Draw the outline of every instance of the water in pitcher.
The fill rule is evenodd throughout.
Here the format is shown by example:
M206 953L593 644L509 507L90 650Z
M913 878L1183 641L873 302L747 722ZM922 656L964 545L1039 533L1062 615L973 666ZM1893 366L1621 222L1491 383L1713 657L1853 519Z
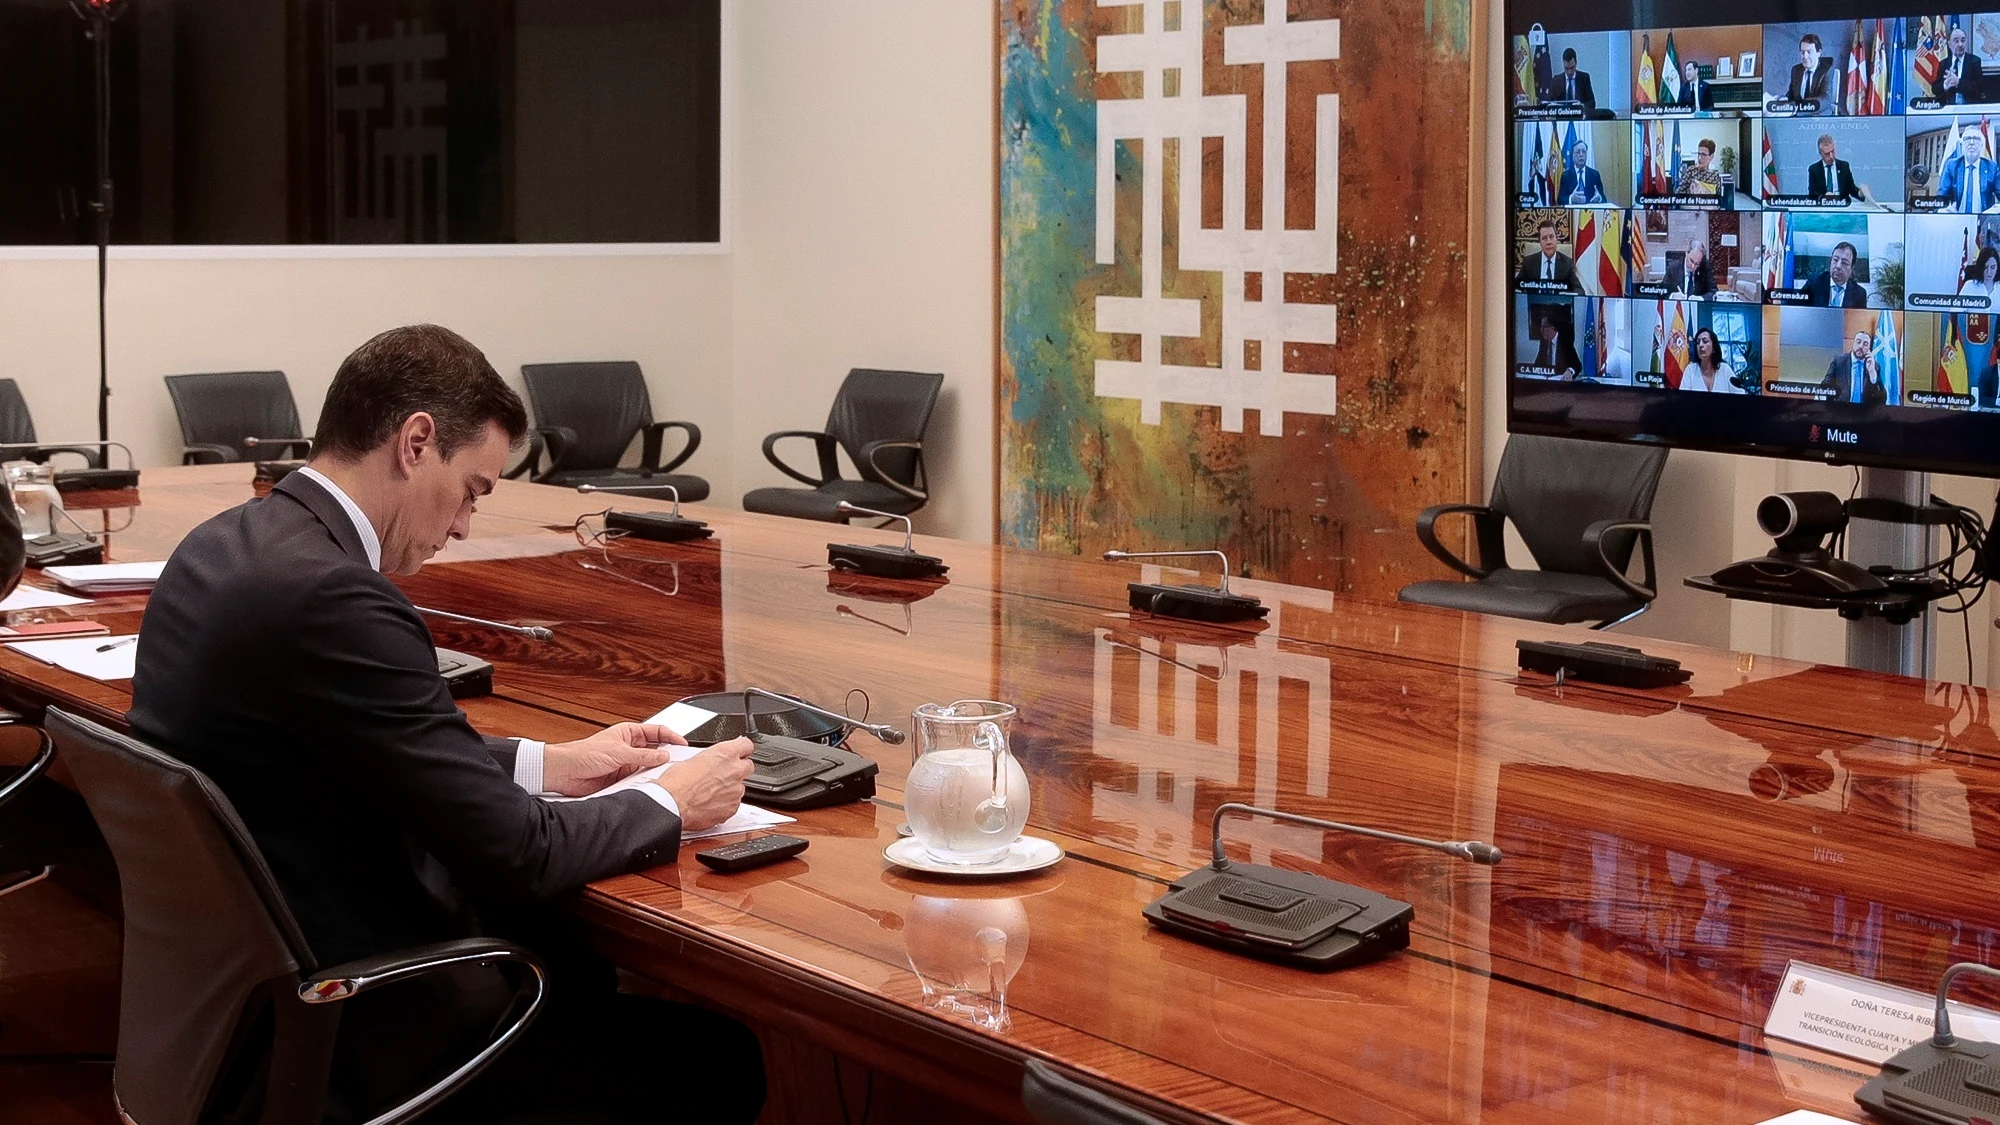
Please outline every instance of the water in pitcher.
M1003 808L992 807L994 758L988 749L968 747L927 752L914 763L906 784L906 810L916 839L940 862L969 865L998 862L1022 832L1029 814L1029 790L1027 776L1009 755L1003 765L1007 798Z

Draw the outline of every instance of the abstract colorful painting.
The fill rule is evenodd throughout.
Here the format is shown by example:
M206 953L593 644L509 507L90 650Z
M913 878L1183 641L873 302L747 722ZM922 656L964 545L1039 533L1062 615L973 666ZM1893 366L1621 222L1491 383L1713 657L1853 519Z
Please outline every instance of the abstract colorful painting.
M1222 548L1239 574L1378 597L1434 570L1414 538L1414 516L1428 504L1463 499L1467 490L1470 200L1473 99L1470 0L1003 0L1000 10L1001 541L1012 545L1077 552Z

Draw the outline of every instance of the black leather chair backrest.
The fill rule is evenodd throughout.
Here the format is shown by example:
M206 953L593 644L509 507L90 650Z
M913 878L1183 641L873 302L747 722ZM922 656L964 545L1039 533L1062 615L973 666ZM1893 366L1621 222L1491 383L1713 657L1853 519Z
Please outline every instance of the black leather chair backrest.
M1605 519L1648 520L1668 451L1663 448L1518 434L1510 436L1501 458L1490 506L1513 522L1541 570L1598 575L1600 566L1583 545L1584 530L1592 523ZM1606 539L1607 557L1620 568L1629 562L1636 537L1628 534Z
M864 479L880 483L886 478L904 485L914 485L917 456L914 450L884 450L875 458L883 473L876 473L861 455L865 446L875 441L917 441L922 439L943 380L943 374L852 368L833 401L825 431L842 445Z
M299 971L313 967L310 950L253 841L226 798L198 771L150 747L91 722L50 707L45 724L111 850L119 873L124 915L124 946L114 1091L123 1110L137 1125L196 1125L242 1020L256 1012L260 993L277 981L296 987Z
M34 443L37 439L33 418L15 379L0 379L0 444ZM0 449L0 461L27 458L29 451L22 449Z
M1022 1102L1032 1118L1041 1125L1165 1125L1160 1119L1142 1112L1103 1093L1067 1077L1052 1066L1031 1057L1025 1064L1022 1088Z
M165 377L186 445L218 444L236 450L239 459L251 461L298 458L299 446L267 445L246 448L243 443L246 436L264 439L305 437L294 397L283 371L254 371L173 375Z
M522 374L536 426L563 426L575 432L577 442L563 457L563 470L599 470L616 468L639 429L653 422L649 396L640 365L631 361L603 361L522 365Z

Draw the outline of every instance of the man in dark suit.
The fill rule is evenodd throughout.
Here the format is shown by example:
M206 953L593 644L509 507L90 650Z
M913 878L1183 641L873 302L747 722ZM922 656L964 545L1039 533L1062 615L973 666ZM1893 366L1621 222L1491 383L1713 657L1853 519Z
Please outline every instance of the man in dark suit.
M1562 337L1561 329L1552 316L1545 312L1539 315L1536 322L1538 340L1536 357L1534 361L1535 366L1553 369L1556 378L1573 378L1581 372L1581 360L1572 343Z
M1684 64L1680 98L1678 104L1682 107L1699 111L1708 111L1713 109L1712 94L1706 82L1702 80L1699 65L1690 59Z
M1586 112L1595 110L1596 103L1589 73L1578 70L1578 60L1574 48L1565 48L1562 58L1563 70L1551 77L1541 96L1544 102L1579 102Z
M1965 28L1961 26L1952 28L1949 38L1949 53L1941 63L1937 77L1931 83L1933 95L1946 105L1975 104L1983 100L1984 96L1981 58L1968 51L1968 37Z
M1864 284L1853 279L1853 272L1858 250L1850 243L1844 241L1836 245L1830 256L1828 268L1811 278L1805 287L1809 305L1820 307L1863 308L1867 306L1867 295Z
M1557 227L1553 220L1544 219L1538 226L1537 233L1539 252L1527 254L1522 260L1517 275L1517 284L1532 282L1549 282L1560 283L1571 292L1583 292L1572 258L1559 252Z
M1858 402L1864 405L1879 405L1887 402L1886 388L1881 380L1879 367L1872 355L1872 336L1866 331L1858 331L1853 335L1851 351L1832 360L1820 386L1833 389L1832 402ZM1859 384L1859 398L1855 396L1856 378L1861 380Z
M1822 57L1823 43L1816 34L1809 33L1801 37L1799 48L1800 63L1793 66L1786 96L1794 103L1811 100L1820 101L1825 109L1832 69L1832 60Z
M1693 299L1711 297L1715 290L1712 267L1707 254L1706 236L1697 236L1692 239L1681 260L1669 263L1665 282L1676 299Z
M1568 163L1560 180L1555 205L1560 206L1583 206L1607 203L1600 172L1588 164L1589 152L1587 142L1580 140L1571 149Z
M346 358L320 413L311 462L271 491L202 524L174 551L146 605L129 718L133 733L205 772L230 799L258 844L316 956L325 964L486 932L533 948L550 967L549 1004L525 1038L426 1121L501 1121L513 1114L584 1109L616 1119L754 1120L763 1097L763 1077L755 1037L732 1019L617 993L611 969L566 935L565 915L543 904L598 878L675 861L681 833L714 825L734 813L750 770L747 740L721 744L668 769L657 782L592 800L546 803L537 793L584 796L642 767L665 763L679 738L663 727L624 723L577 742L546 744L481 737L452 702L423 619L385 573L412 574L450 539L465 538L476 499L492 490L527 423L524 408L475 347L448 330L426 325L384 332ZM325 1120L360 1121L459 1063L506 998L489 972L427 977L380 992L381 1004L344 1012ZM668 1089L649 1072L664 1065L690 1078Z
M1808 169L1809 195L1816 199L1829 198L1861 201L1865 196L1854 181L1849 162L1838 159L1836 142L1830 134L1821 134L1817 143L1820 159Z
M1974 214L1987 210L2000 203L2000 166L1986 157L1983 139L1979 125L1965 125L1960 132L1961 142L1959 156L1947 162L1937 187L1936 197L1946 201L1945 209L1952 212Z

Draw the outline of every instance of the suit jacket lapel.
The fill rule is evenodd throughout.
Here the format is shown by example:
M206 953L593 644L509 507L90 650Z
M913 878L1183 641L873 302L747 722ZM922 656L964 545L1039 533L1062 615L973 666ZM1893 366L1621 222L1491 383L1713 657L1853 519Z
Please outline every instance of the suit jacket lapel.
M281 494L305 507L326 527L342 550L353 560L367 565L368 557L359 535L346 511L332 494L310 478L293 472L272 488L273 496Z

